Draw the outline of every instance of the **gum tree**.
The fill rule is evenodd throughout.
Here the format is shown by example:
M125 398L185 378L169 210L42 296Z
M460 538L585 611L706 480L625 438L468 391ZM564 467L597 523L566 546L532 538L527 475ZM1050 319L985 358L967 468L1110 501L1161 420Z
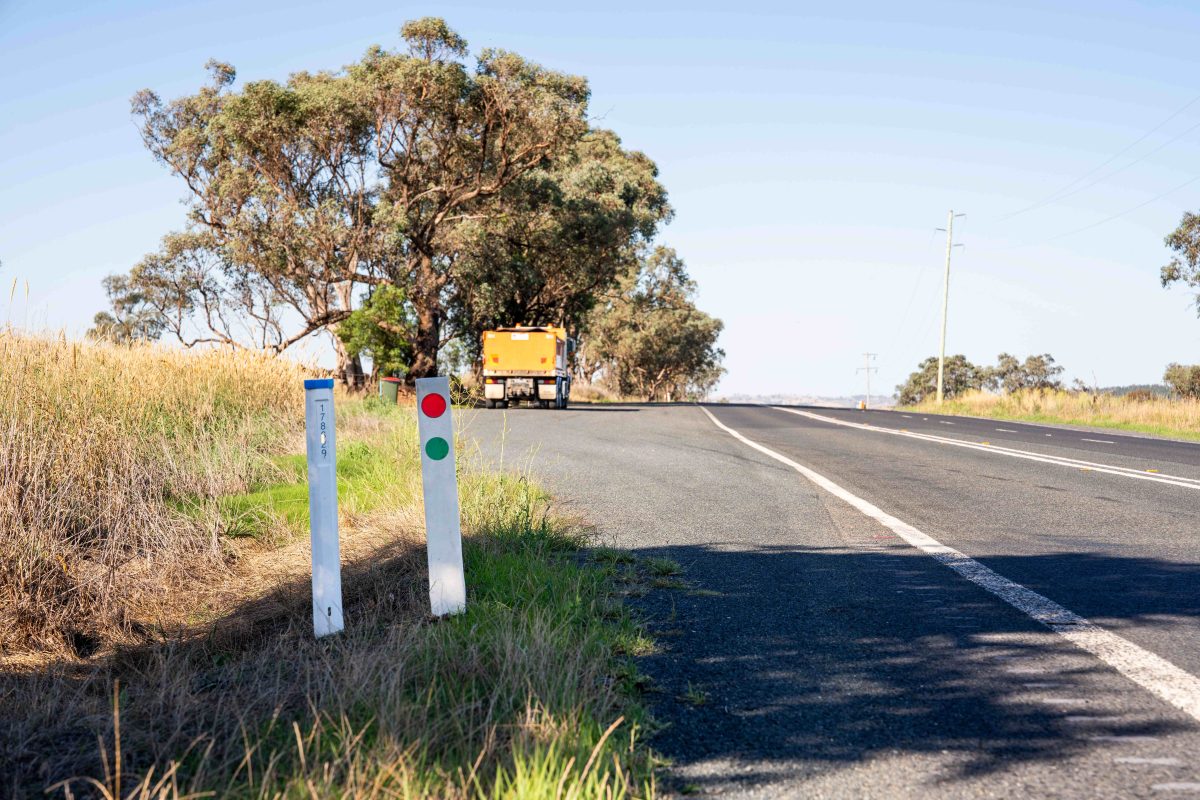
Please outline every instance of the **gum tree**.
M462 224L457 235L459 279L453 296L454 326L464 340L476 345L483 330L505 324L562 324L577 331L598 298L638 269L638 252L647 245L671 213L664 187L658 182L656 165L642 153L622 150L618 136L608 131L591 130L566 153L515 181L493 200L493 209L481 219Z
M504 211L491 201L510 185L570 147L586 131L587 83L583 78L553 72L504 50L483 50L472 69L466 65L467 43L440 19L428 18L406 24L402 31L408 52L389 52L376 47L347 71L370 123L375 161L384 181L374 221L390 232L388 255L383 264L389 281L406 286L415 314L412 378L437 374L437 351L447 338L448 300L459 283L459 227Z
M1185 212L1177 228L1165 238L1165 245L1174 253L1171 259L1160 271L1160 279L1163 287L1167 288L1177 283L1185 284L1196 292L1195 303L1198 315L1200 312L1200 215L1190 212Z
M182 179L188 191L189 218L194 230L178 236L201 236L214 265L226 273L205 286L236 288L196 321L217 340L240 345L231 316L241 313L270 331L264 346L278 353L315 332L334 327L350 314L355 286L380 282L374 262L376 236L372 228L374 193L371 126L346 79L327 73L292 75L285 84L261 80L234 91L235 71L228 65L210 61L211 83L195 94L165 103L149 89L138 93L132 102L144 143L157 160ZM190 256L170 236L156 259L158 272L187 273L192 265L170 261ZM358 367L335 336L342 377L352 379ZM197 299L195 283L187 285L194 292L177 297L177 311Z
M694 306L696 284L687 274L686 266L671 248L659 247L641 259L638 272L628 277L594 309L590 317L580 359L585 375L603 374L603 380L620 394L664 401L704 398L716 384L725 370L720 365L725 353L715 345L724 324Z

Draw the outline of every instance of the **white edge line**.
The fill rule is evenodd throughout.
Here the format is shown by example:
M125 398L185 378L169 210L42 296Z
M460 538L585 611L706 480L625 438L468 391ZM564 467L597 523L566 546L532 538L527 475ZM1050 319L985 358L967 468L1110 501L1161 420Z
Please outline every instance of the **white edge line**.
M868 431L924 440L1018 458L1080 469L1085 468L1091 471L1156 482L1200 490L1200 479L1157 473L1150 473L1132 468L1122 467L1061 456L1053 456L994 445L986 445L954 438L856 423L786 407L772 406L773 409L802 416L823 422Z
M708 409L701 406L702 410L716 426L744 444L797 471L808 480L890 530L908 543L1083 649L1156 696L1200 721L1200 679L1159 656L1136 645L1106 630L1038 593L1008 579L966 555L942 543L848 491L827 478L781 454L751 440L719 421Z
M1081 437L1080 441L1109 444L1115 444L1115 442L1111 440L1101 440L1097 439L1085 438Z

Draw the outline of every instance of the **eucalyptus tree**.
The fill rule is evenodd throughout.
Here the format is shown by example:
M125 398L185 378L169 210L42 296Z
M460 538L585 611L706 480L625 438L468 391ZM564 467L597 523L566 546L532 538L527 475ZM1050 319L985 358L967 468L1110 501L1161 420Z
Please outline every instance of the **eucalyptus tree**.
M1198 315L1200 312L1200 214L1185 211L1177 228L1165 238L1165 244L1173 253L1171 260L1160 269L1160 280L1164 288L1179 283L1185 284L1196 292L1195 303Z
M1064 368L1056 363L1051 354L1029 355L1023 363L1016 357L1002 352L997 358L997 365L993 367L980 367L979 372L983 388L1010 393L1026 390L1052 390L1061 389L1063 384L1059 377L1064 372Z
M482 330L505 324L563 324L577 332L596 300L638 269L638 253L649 243L672 213L655 165L645 154L623 150L619 138L607 130L592 130L566 152L510 184L484 208L489 212L459 226L456 239L458 279L452 298L454 327L464 340L477 346Z
M283 84L267 80L250 83L237 92L231 88L237 74L230 65L209 62L212 81L195 94L165 103L150 89L137 93L132 103L146 147L187 186L190 221L195 231L168 239L147 268L161 279L159 288L165 290L176 278L187 290L176 299L176 314L187 309L203 311L195 322L217 340L240 345L233 316L241 316L267 335L266 348L279 352L313 333L333 327L350 315L356 286L381 282L376 267L377 237L372 224L376 188L370 122L347 79L328 73L295 73ZM337 337L333 338L343 376L355 371L355 364ZM197 258L210 259L205 281L193 283ZM210 297L205 289L234 291Z
M279 353L288 346L294 333L287 326L289 309L296 311L295 318L308 311L306 295L298 292L279 294L272 280L242 262L232 260L211 234L193 230L164 236L159 250L144 257L122 281L154 315L161 332L170 334L187 348L208 344L255 348ZM292 306L288 299L299 304L298 308Z
M988 368L976 366L963 355L946 356L944 374L944 399L952 399L960 396L969 390L983 389L988 377ZM899 405L906 406L918 404L937 395L938 356L931 356L920 363L917 370L910 374L905 383L896 387Z
M1167 366L1164 375L1164 382L1169 387L1172 394L1177 398L1200 399L1200 365L1185 365L1177 363L1172 363Z
M643 258L636 273L629 276L591 312L580 358L585 373L602 375L604 382L621 394L653 400L672 401L704 398L714 387L726 370L720 365L725 353L716 344L724 323L695 307L696 284L689 276L685 264L671 248L659 246Z
M384 179L374 222L390 231L387 256L381 263L390 282L405 286L415 314L412 378L436 374L438 348L454 334L446 328L449 298L461 284L459 269L463 227L505 210L492 201L509 186L570 148L587 129L586 114L589 91L585 79L548 70L509 51L486 49L468 69L466 42L440 19L428 18L408 23L401 29L408 51L394 53L375 47L347 71L371 128L374 156Z
M102 281L112 311L101 311L94 316L92 328L87 331L87 338L124 343L155 341L162 335L165 325L152 300L142 288L131 282L128 275L109 275Z

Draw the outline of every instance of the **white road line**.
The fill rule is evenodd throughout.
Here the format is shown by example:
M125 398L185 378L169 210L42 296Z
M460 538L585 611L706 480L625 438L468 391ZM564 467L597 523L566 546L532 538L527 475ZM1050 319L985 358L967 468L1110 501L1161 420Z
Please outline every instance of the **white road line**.
M949 425L953 425L956 423L945 421L939 421L939 424Z
M1019 433L1019 431L1014 430L1010 429L996 428L995 430L999 432Z
M1200 490L1200 479L1156 473L1148 473L1142 470L1059 456L1055 456L994 445L986 445L955 438L861 424L791 408L771 407L776 410L799 415L823 422L878 433L907 437L996 454L1078 469L1085 468L1091 471L1156 482Z
M959 551L944 545L911 525L889 514L814 471L775 451L749 439L721 422L706 408L700 407L714 425L744 444L795 470L811 482L892 531L908 543L1091 654L1153 694L1200 721L1200 679L1166 660L1099 626L1045 597L1004 577Z
M1080 441L1109 444L1115 444L1115 442L1110 440L1102 440L1086 438L1081 437Z

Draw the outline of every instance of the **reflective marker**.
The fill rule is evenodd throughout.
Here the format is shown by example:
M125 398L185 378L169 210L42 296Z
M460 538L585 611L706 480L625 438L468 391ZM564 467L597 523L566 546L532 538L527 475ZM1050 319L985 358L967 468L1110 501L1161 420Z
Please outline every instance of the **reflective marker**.
M304 381L306 401L306 441L308 473L312 562L312 585L314 633L318 637L339 632L344 628L341 585L336 482L336 439L335 434L332 379L311 379Z
M447 410L447 399L438 393L432 393L425 396L421 402L421 410L424 415L430 418L438 418Z
M466 603L466 590L462 556L459 500L454 457L452 415L447 412L450 406L449 382L446 377L416 379L419 436L421 451L422 476L427 542L431 609L433 614L439 616L464 611Z
M449 454L449 443L444 439L440 437L432 437L426 444L425 451L429 458L435 460L442 460Z

